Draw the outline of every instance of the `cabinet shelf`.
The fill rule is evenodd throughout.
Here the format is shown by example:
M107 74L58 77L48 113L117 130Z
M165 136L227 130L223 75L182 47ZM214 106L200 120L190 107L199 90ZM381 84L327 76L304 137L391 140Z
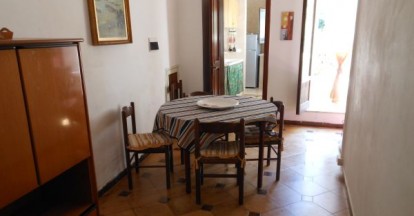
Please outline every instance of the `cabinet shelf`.
M89 208L90 209L96 208L94 204L92 203L81 203L77 204L69 203L65 203L67 204L62 204L51 209L50 209L46 212L42 213L43 216L57 216L55 215L64 216L68 216L83 215L83 214L88 212Z
M65 215L70 216L81 215L91 209L96 208L95 200L92 195L88 165L89 161L85 160L65 172L57 177L28 194L4 209L0 210L0 215L5 216L41 215L48 215L53 216L57 215L61 216Z

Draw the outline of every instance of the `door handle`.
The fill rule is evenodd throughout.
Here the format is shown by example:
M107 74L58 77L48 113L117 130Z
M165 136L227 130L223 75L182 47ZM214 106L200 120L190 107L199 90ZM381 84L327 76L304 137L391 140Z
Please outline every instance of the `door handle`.
M210 67L215 70L216 70L220 68L220 60L216 60L212 66Z

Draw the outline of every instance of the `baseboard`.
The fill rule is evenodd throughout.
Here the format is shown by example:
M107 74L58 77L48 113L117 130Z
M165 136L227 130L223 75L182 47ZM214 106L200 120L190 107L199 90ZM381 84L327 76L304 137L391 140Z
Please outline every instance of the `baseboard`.
M345 186L347 197L347 204L348 202L350 216L351 216L355 215L353 213L353 209L351 200L352 200L348 189L348 185L346 175L346 173L343 167L342 170L344 177L345 182Z
M284 120L284 124L289 125L298 125L305 126L322 127L334 128L338 128L342 129L343 128L343 124L335 124L323 122L316 122L304 121L288 120Z
M113 187L125 176L127 175L127 169L125 169L123 170L103 187L98 191L98 196L101 197ZM139 159L140 162L144 160L148 155L149 154L143 154Z

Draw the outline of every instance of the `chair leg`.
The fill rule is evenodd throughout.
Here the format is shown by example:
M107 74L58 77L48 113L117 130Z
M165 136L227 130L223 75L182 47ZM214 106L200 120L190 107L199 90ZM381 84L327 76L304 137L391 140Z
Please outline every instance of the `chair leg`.
M235 164L237 171L237 182L236 183L238 187L240 184L240 178L239 174L240 168L241 168L239 163L237 163Z
M167 189L170 189L171 188L170 175L171 164L170 163L170 148L169 146L165 146L165 158L166 166L165 164L166 170L166 183Z
M199 167L200 169L200 175L201 173L200 178L200 182L202 186L204 183L204 165L202 164L201 163Z
M138 153L136 152L134 152L135 163L135 167L136 173L139 173L139 162Z
M127 171L128 183L129 190L132 190L133 188L132 180L131 169L131 164L130 153L127 149L125 152L126 152L126 164L127 168L126 166Z
M200 205L201 203L201 179L202 177L201 178L200 162L197 170L196 168L196 204Z
M276 181L279 181L280 177L281 162L282 154L282 148L283 148L282 144L278 144L277 160L276 173Z
M191 193L191 169L190 154L189 150L184 150L184 154L185 170L186 190L186 193Z
M238 177L237 180L238 178L239 194L239 205L243 205L244 201L244 167L243 169L239 163L238 173Z
M267 164L265 165L270 166L271 151L271 144L268 144L267 151L268 149L267 154Z
M181 148L180 149L181 153L180 151L181 155L180 154L181 158L181 165L183 165L185 160L185 151L184 153L185 150Z
M173 153L173 146L171 145L169 146L170 160L170 170L172 174L174 171L174 165L173 158L174 160Z

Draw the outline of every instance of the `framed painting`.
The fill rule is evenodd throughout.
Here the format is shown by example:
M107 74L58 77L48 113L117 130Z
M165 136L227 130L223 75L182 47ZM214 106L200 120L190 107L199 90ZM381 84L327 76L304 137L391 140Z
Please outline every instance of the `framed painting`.
M88 4L91 30L92 38L93 45L104 45L117 44L132 43L132 36L130 20L129 5L129 0L88 0Z
M294 16L294 12L290 12L282 12L281 23L281 28L280 39L283 40L292 40L293 34L293 28Z

